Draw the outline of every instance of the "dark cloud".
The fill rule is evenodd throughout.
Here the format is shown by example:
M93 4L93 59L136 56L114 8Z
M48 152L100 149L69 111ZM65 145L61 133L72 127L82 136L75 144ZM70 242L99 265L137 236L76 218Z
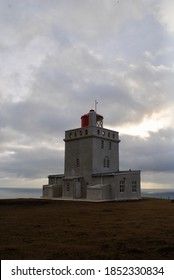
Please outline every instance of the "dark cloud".
M22 178L30 179L30 180L38 178L46 177L50 173L63 173L63 166L64 162L63 160L64 152L59 150L53 149L47 149L42 147L28 148L21 148L17 147L19 148L15 148L8 150L8 154L4 154L3 160L1 162L1 174L7 174L11 177Z
M154 133L151 132L149 137L145 139L139 137L124 135L122 135L122 142L120 145L120 152L121 164L124 169L128 167L136 169L140 169L146 172L167 172L174 173L174 153L173 149L174 141L174 129L164 129Z

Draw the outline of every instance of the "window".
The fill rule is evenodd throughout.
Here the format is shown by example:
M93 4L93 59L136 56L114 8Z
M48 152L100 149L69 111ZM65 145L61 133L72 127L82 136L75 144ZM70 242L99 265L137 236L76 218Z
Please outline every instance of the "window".
M109 150L113 149L112 148L112 142L109 142Z
M79 158L76 158L76 167L79 167L80 166L80 162Z
M67 183L66 190L68 193L70 191L70 187L69 183Z
M88 134L88 130L86 128L85 133L87 136Z
M103 120L101 119L99 120L97 120L96 125L98 127L103 127Z
M52 185L50 184L55 184L55 178L54 177L50 177L49 180L49 184Z
M113 137L115 140L115 134L113 132Z
M105 157L103 163L103 167L105 168L109 168L110 166L110 162L108 157Z
M101 140L101 148L104 149L104 140Z
M132 181L132 192L137 192L137 181Z
M110 137L110 132L108 132L108 137Z
M99 136L100 134L100 130L98 128L97 133Z
M122 194L125 190L125 180L121 180L120 183L120 191Z

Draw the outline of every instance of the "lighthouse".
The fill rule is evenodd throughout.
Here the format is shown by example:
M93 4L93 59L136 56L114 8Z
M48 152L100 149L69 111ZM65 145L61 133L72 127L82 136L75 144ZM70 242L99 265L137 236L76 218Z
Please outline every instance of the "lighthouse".
M88 113L81 116L80 128L78 128L65 131L65 139L64 137L65 148L64 174L48 176L48 185L43 185L43 197L62 199L84 200L93 201L122 200L137 199L141 199L140 176L140 170L134 171L130 169L127 171L119 171L119 132L105 128L103 127L103 116L97 113L92 108Z

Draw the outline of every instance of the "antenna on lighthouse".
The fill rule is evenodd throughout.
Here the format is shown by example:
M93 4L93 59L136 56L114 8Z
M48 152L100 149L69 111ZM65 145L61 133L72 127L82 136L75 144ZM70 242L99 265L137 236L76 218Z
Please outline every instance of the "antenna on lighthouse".
M95 100L95 111L97 114L97 106L98 102L99 101Z

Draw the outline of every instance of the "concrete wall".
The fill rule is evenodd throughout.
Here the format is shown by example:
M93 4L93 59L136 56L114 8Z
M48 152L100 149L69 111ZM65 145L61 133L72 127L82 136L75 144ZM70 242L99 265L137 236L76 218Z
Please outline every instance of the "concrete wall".
M126 173L122 172L116 176L115 177L114 190L115 188L115 199L121 200L134 199L139 199L141 198L141 194L140 177L140 171L127 171ZM133 191L133 182L136 182L136 191ZM120 184L122 184L124 191L121 192L120 189Z
M61 178L57 179L60 185L47 185L43 186L43 197L49 197L47 198L58 197L62 197L65 199L76 199L99 200L119 200L140 199L141 197L140 172L141 171L134 171L128 170L130 171L119 172L112 174L101 175L99 174L91 177L91 185L87 184L83 177L69 177ZM53 180L53 175L48 178Z
M108 200L112 200L111 195L111 186L109 185L102 185L98 184L100 185L89 186L87 189L87 195L86 199L89 200L94 201L92 200L97 201L104 200L102 201Z
M42 195L43 197L47 197L51 198L53 193L52 192L52 186L48 185L43 185Z
M65 177L76 176L82 176L87 179L86 180L90 177L91 177L92 171L92 138L85 138L81 139L76 139L72 141L69 141L65 143Z
M121 171L123 172L118 172L114 174L108 174L104 175L100 174L93 176L93 181L94 185L97 184L110 185L111 187L111 196L110 194L111 199L116 200L123 200L136 199L140 199L141 197L141 186L140 171ZM120 187L121 181L123 182L124 190L125 191L120 192ZM134 184L134 187L136 184L136 191L132 189Z
M86 186L84 180L84 178L68 178L68 177L64 179L62 190L62 196L65 198L77 199L82 198L86 199Z
M95 200L102 200L102 191L101 187L93 186L92 187L88 187L87 190L87 200L92 200L90 201Z
M115 172L119 170L119 146L118 142L116 142L110 139L106 139L95 137L97 138L93 138L93 144L92 142L93 148L93 161L92 172L93 174L98 173ZM104 162L105 160L105 164Z
M53 188L53 197L62 197L62 185L54 185Z
M45 198L51 198L62 197L62 186L58 185L44 185L43 188L42 196Z
M91 184L91 174L95 173L106 172L115 172L119 170L119 139L118 132L106 129L99 127L86 127L84 128L70 130L65 132L65 177L74 176L83 176L87 183ZM106 162L104 166L104 164L104 158ZM106 163L109 162L109 165Z
M64 175L62 174L60 175L49 175L48 178L48 184L51 185L62 185L62 181L64 177Z
M113 199L112 194L112 190L110 185L104 185L102 188L102 199L105 200L112 200Z

